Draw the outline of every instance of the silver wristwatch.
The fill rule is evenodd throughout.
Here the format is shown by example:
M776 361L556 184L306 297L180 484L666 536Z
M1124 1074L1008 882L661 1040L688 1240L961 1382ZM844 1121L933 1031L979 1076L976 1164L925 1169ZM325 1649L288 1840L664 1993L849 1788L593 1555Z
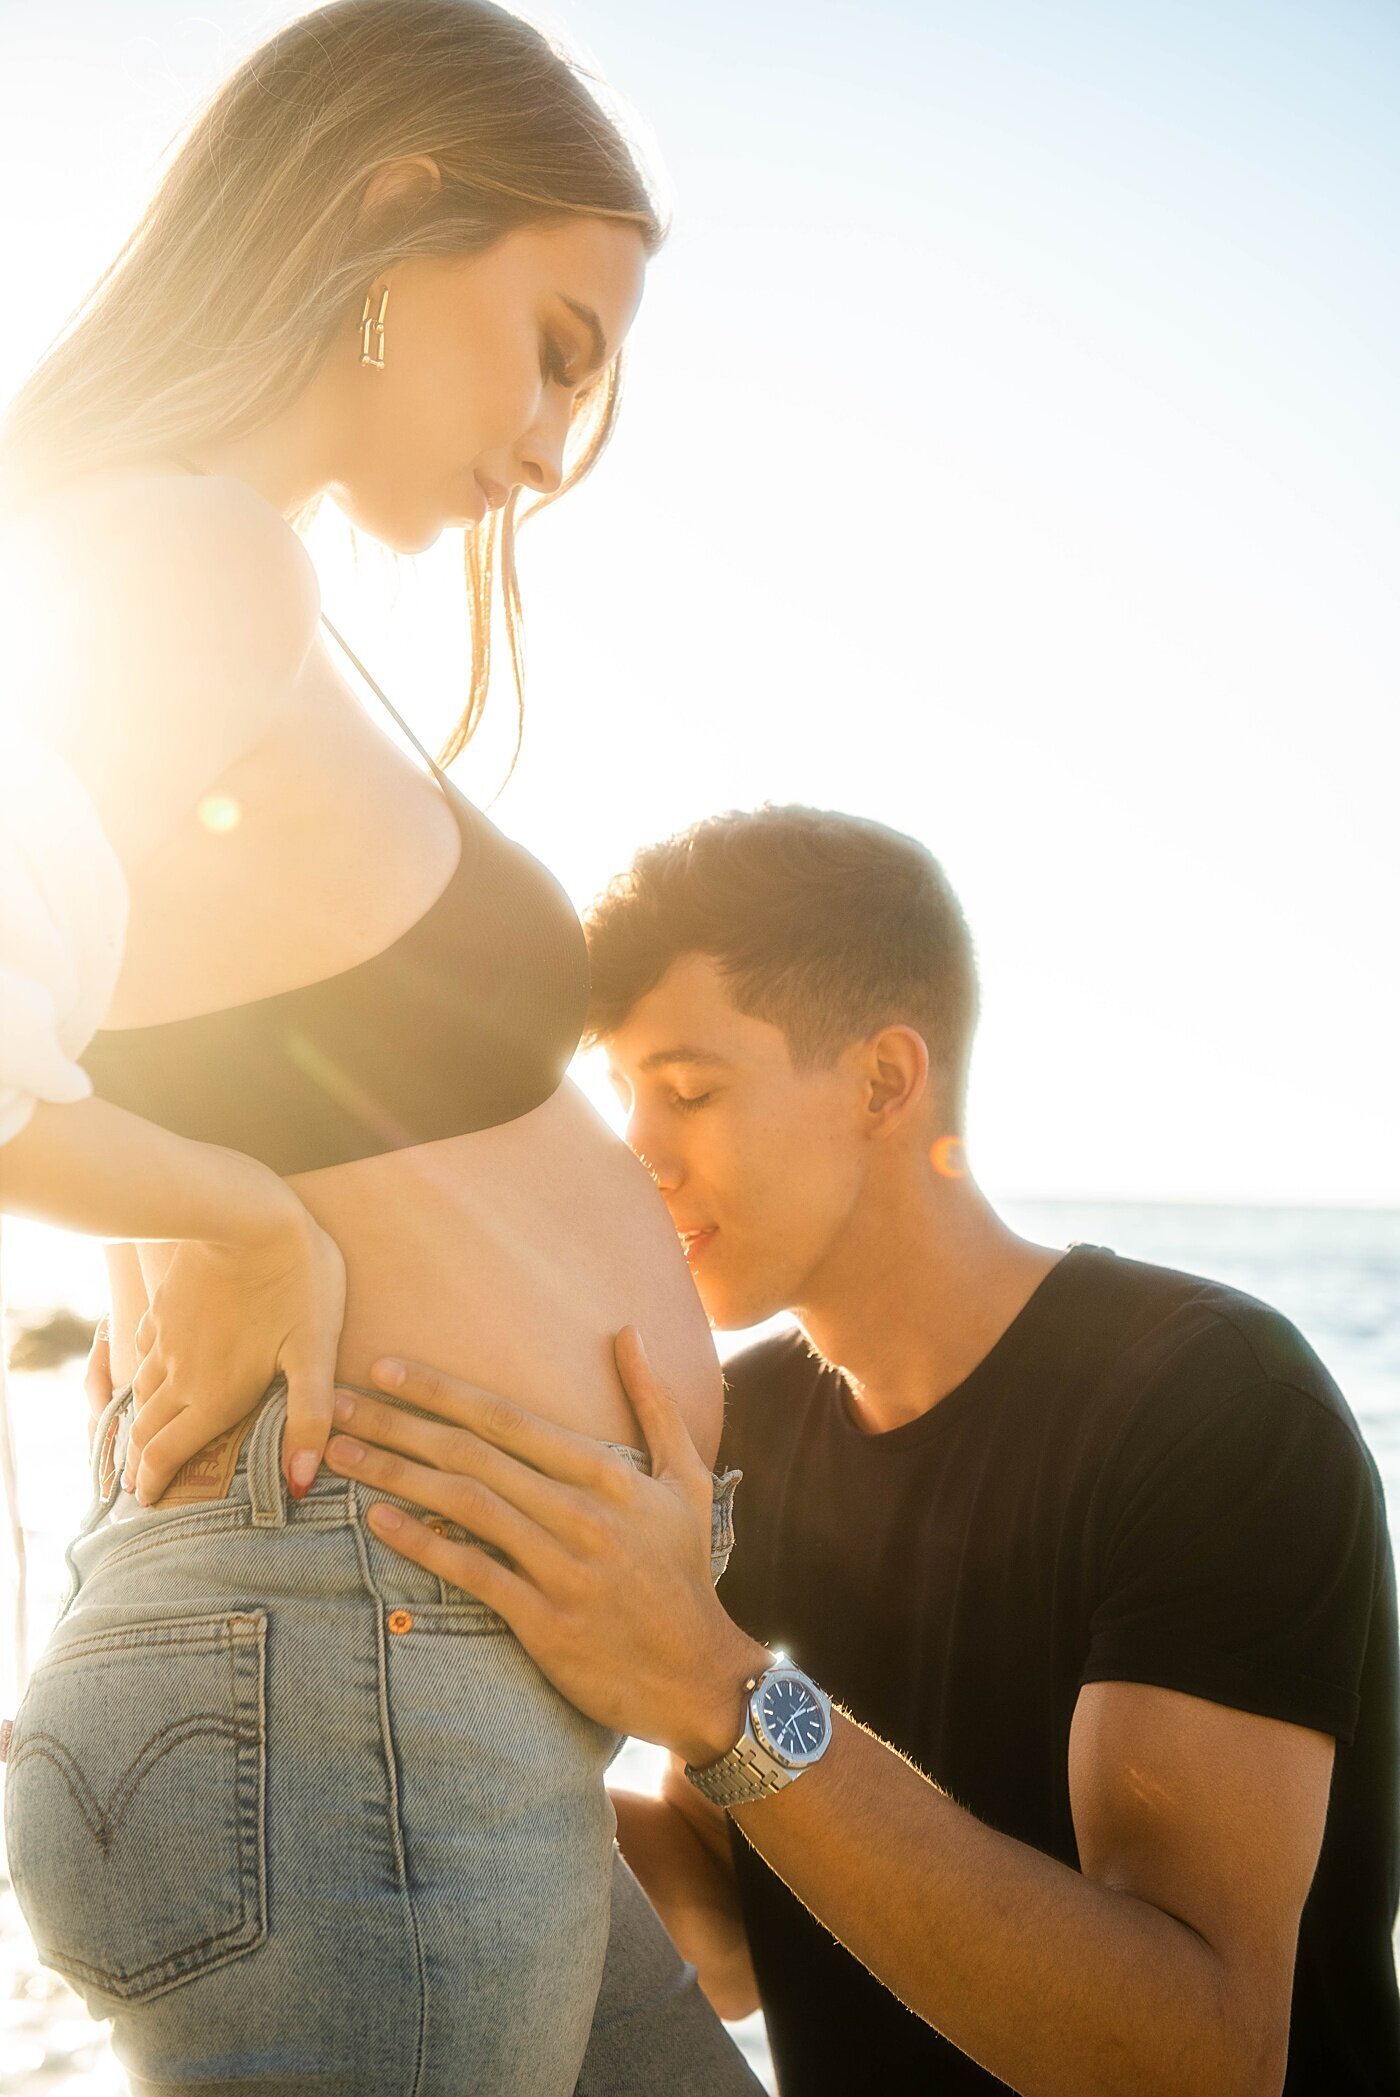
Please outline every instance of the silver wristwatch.
M809 1677L779 1654L774 1665L747 1684L744 1731L735 1746L712 1763L699 1767L685 1765L685 1776L703 1795L724 1807L750 1803L777 1793L822 1758L833 1736L830 1699Z

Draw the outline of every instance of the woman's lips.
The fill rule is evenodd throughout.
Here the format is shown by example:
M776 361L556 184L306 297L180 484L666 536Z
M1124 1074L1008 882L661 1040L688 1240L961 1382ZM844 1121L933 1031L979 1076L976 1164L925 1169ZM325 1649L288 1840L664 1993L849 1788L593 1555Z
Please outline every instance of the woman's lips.
M717 1233L717 1227L709 1227L695 1231L683 1231L679 1234L686 1259L689 1264L694 1265Z
M454 480L449 487L450 510L443 521L451 529L479 525L489 514L489 504L473 472L461 480Z

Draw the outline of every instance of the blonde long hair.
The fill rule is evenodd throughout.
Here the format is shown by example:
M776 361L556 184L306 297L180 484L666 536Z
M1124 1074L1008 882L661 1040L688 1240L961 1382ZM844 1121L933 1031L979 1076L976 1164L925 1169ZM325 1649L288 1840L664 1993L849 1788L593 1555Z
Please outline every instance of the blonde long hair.
M375 276L406 256L473 254L517 227L564 215L606 217L636 224L650 253L665 236L659 212L637 157L582 66L530 24L489 0L333 0L280 29L233 72L193 121L139 224L11 402L0 430L0 501L14 506L78 473L166 456L214 435L233 439L268 422L298 397ZM495 579L498 572L519 713L523 720L523 620L515 557L518 492L464 538L472 650L468 701L439 758L449 764L477 727L489 692ZM621 372L617 360L577 398L565 476L556 494L529 498L527 515L574 487L598 458L615 421ZM360 212L364 190L376 166L410 155L430 155L441 171L441 188L370 222Z

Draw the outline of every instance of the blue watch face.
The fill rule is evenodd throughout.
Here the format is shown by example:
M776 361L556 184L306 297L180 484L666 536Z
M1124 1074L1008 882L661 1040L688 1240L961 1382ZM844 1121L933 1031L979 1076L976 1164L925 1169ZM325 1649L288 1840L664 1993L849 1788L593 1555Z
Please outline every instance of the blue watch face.
M784 1757L799 1759L811 1754L823 1744L828 1729L825 1711L805 1683L791 1677L780 1677L764 1685L758 1707L758 1715L763 1731L772 1747Z

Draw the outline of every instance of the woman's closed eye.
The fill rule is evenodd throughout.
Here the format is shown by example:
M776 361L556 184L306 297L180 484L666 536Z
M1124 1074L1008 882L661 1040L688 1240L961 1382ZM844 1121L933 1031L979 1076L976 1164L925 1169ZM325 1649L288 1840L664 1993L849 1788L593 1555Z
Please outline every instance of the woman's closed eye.
M545 336L544 341L544 353L541 364L542 374L547 381L558 385L571 391L578 382L573 370L571 351L561 346L553 337Z

